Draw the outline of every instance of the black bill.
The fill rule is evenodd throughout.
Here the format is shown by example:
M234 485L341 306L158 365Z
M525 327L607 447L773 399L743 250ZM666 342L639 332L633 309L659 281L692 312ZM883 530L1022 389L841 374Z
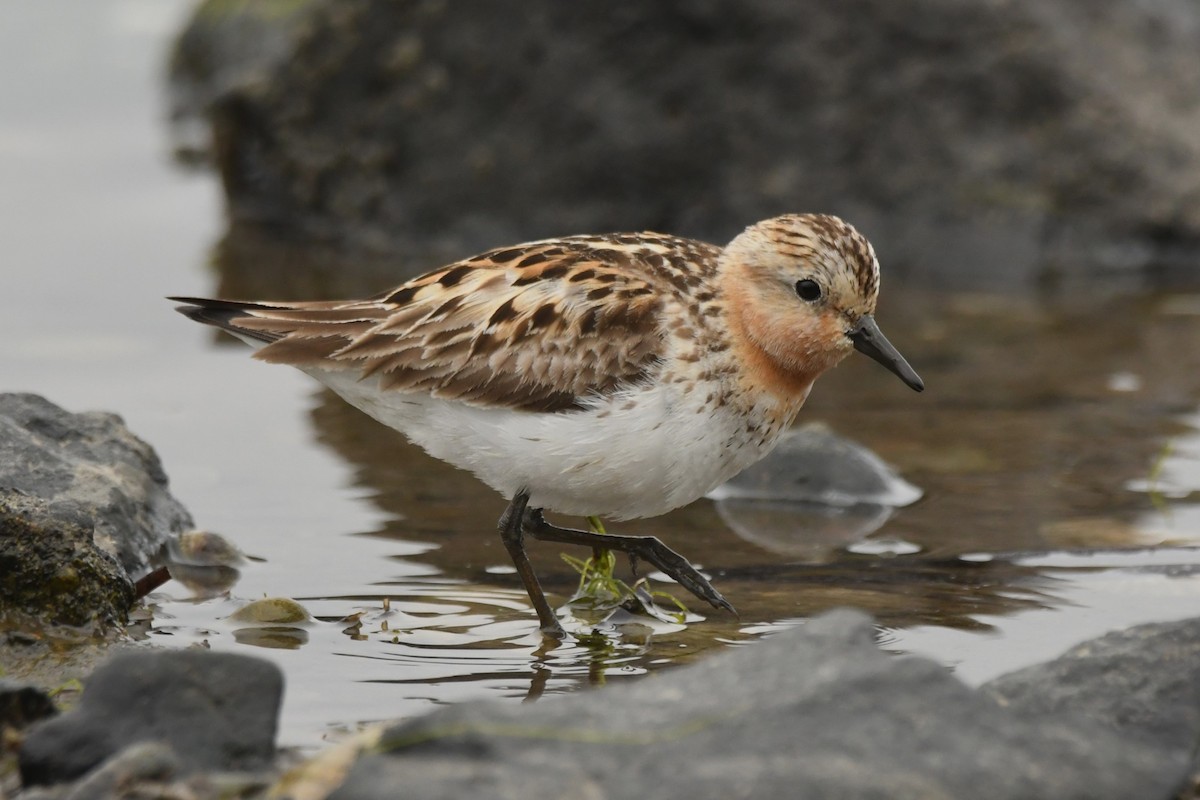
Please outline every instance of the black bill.
M923 381L904 358L886 338L871 315L864 315L860 320L858 325L847 334L854 344L855 349L878 362L895 374L908 386L918 392L924 389Z

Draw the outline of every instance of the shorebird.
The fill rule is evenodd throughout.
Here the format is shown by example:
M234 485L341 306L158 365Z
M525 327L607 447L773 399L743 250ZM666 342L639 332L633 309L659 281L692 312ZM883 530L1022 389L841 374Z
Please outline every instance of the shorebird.
M692 502L767 454L796 417L817 378L855 349L884 365L915 391L924 389L920 377L883 335L874 318L879 285L879 263L868 240L837 216L792 213L753 224L724 247L652 232L571 236L497 248L434 270L373 298L347 301L258 302L178 297L179 311L194 320L221 328L257 348L256 359L298 367L377 420L403 433L434 456L471 472L510 501L499 522L501 537L546 634L565 635L525 553L524 537L621 551L649 562L698 597L719 608L734 609L697 569L655 537L624 536L561 528L546 522L543 510L621 520L656 516Z

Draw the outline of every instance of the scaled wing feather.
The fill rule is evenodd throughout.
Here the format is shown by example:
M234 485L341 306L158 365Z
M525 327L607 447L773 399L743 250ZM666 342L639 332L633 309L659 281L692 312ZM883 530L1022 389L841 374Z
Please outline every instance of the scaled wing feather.
M661 326L662 297L654 288L654 275L630 269L629 255L585 241L558 241L487 253L422 276L371 300L348 302L280 303L249 308L230 322L238 328L278 337L255 354L262 360L300 367L338 369L357 367L363 377L376 376L384 390L428 392L436 397L535 411L560 411L580 408L590 396L608 394L646 377L660 358L664 344Z

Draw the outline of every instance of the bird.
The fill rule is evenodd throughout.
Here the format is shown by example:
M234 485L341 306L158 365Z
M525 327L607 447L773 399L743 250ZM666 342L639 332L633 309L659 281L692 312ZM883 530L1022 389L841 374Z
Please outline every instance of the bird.
M609 549L643 559L715 608L735 609L689 561L654 536L630 536L558 527L545 520L544 511L622 521L657 516L696 500L766 455L793 423L818 377L856 350L885 366L916 392L925 388L921 378L882 333L875 319L880 266L871 243L844 219L826 214L796 212L753 223L723 247L688 238L652 232L575 235L500 247L442 266L365 300L276 302L173 297L184 316L228 332L256 348L255 359L299 368L378 421L401 432L431 455L470 472L509 501L497 527L545 635L566 636L525 553L525 539Z

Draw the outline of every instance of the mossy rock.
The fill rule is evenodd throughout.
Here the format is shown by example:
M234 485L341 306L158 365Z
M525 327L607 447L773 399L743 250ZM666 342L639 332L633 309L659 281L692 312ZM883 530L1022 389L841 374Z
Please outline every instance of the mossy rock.
M81 510L55 506L52 521L48 502L14 494L0 500L0 623L6 627L27 629L44 625L91 626L108 628L125 622L134 598L134 584L116 559L95 545L91 522Z

